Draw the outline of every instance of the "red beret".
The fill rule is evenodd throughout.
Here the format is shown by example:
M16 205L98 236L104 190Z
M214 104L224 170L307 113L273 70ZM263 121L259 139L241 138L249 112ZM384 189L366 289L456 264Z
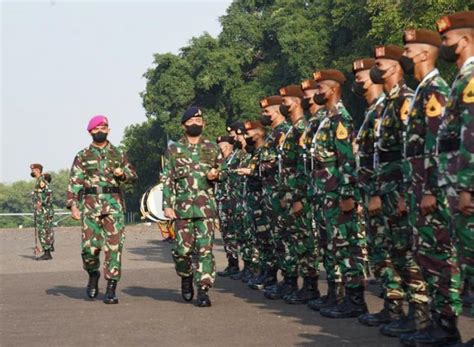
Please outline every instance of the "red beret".
M377 59L389 59L397 61L402 57L404 50L403 48L395 45L390 44L388 45L380 45L375 47L374 50L374 58Z
M450 30L456 29L469 28L474 28L474 11L460 11L462 12L457 12L443 17L439 19L436 23L437 29L440 34L442 34Z
M41 164L37 163L34 163L30 165L30 169L38 169L42 171L43 170L43 166Z
M260 107L263 108L270 106L280 105L282 102L282 98L280 95L276 95L274 96L270 96L265 98L260 101Z
M354 74L358 73L357 72L371 69L375 64L375 59L371 58L362 58L364 59L360 59L353 62L353 66L352 69Z
M341 71L333 69L326 69L328 70L323 70L317 71L313 73L314 80L318 83L323 81L330 80L335 81L341 84L345 83L346 79L344 75Z
M264 129L264 127L261 123L260 121L247 121L243 124L245 124L245 129L247 130L258 129L256 128Z
M312 89L316 89L317 85L317 82L313 79L309 79L311 80L306 80L301 83L301 87L303 91L306 90Z
M304 96L303 90L302 89L300 85L288 85L290 86L283 87L279 89L279 92L282 97L294 97L303 98Z
M422 29L408 29L404 31L403 40L404 44L412 44L417 43L433 45L433 46L438 47L441 45L441 39L439 33L430 30Z

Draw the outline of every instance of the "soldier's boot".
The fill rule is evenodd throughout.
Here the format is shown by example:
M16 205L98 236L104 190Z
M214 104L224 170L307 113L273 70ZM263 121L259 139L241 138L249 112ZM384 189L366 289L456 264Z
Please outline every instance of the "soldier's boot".
M200 286L198 287L197 302L197 306L200 307L209 307L211 306L211 302L208 293L208 287L204 286Z
M181 294L183 299L188 302L192 300L194 296L193 280L193 276L191 275L192 276L181 277Z
M249 281L248 285L250 288L260 290L265 289L276 284L277 282L277 273L278 269L276 268L267 268L264 272L251 283Z
M86 289L87 296L92 299L95 299L98 295L98 284L100 277L100 272L98 271L89 271L88 274L89 274L89 278L88 283Z
M247 284L249 283L249 281L258 276L258 270L253 267L254 266L249 266L249 271L245 274L243 275L241 281Z
M289 295L284 298L285 302L289 304L303 304L307 303L311 300L314 300L320 297L320 293L318 287L318 277L305 277L302 288Z
M239 266L238 259L236 258L232 258L232 257L228 259L228 266L222 271L218 271L217 274L218 276L223 277L228 277L237 274L239 271Z
M434 312L433 315L432 324L421 330L413 337L413 340L416 345L420 347L429 346L447 346L461 343L461 337L457 325L457 317L453 316L447 316Z
M470 281L466 278L464 281L463 291L462 291L461 295L463 306L468 308L473 306L472 305L474 304L474 298L472 295Z
M244 268L240 271L228 277L234 280L242 280L244 276L245 276L251 271L250 268L250 263L246 261L244 261Z
M358 317L358 321L362 324L367 326L371 326L375 327L383 324L387 324L394 320L400 319L404 316L403 307L403 300L393 300L385 299L383 308L380 312L374 313L367 313L362 315Z
M324 308L334 307L343 300L343 287L341 283L328 282L328 287L327 294L319 298L314 300L310 300L307 304L310 309L317 311L319 311Z
M264 296L269 299L274 300L281 299L297 290L298 290L297 281L297 277L284 277L284 280L273 286L271 290L268 290L264 292Z
M116 291L117 281L115 280L108 280L106 291L104 299L104 303L107 304L118 304L118 299L116 296Z
M413 346L415 345L413 339L415 335L419 333L419 331L430 324L429 304L409 303L409 307L408 314L400 319L395 320L388 324L381 326L379 330L382 334L392 337L399 337L402 345Z
M43 255L40 257L36 259L38 260L51 260L52 258L51 251L49 250L45 250Z
M345 298L343 302L335 306L328 308L323 308L320 310L320 314L325 317L332 318L352 318L357 317L367 312L367 307L364 296L364 288L365 287L361 286L357 288L346 288L346 294Z
M52 252L54 252L55 251L54 246L54 244L52 244L50 250Z

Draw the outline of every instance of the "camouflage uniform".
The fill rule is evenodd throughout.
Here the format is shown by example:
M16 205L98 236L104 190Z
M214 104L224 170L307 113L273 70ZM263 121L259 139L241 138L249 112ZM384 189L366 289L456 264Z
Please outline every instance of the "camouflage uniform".
M122 184L134 181L137 177L134 169L121 149L108 143L103 149L92 145L84 149L77 154L72 165L67 195L67 207L74 205L81 209L82 237L82 256L84 269L89 272L98 271L100 266L99 254L103 248L105 254L104 273L107 280L119 280L121 275L121 257L125 236L124 227L125 223L124 216L125 207L121 188ZM125 175L119 178L115 177L113 173L116 168L121 168Z
M222 155L218 146L213 142L203 139L196 145L190 144L185 137L176 142L170 142L166 151L167 162L162 174L162 180L164 184L163 195L163 207L173 209L177 216L175 223L176 237L177 243L172 253L176 266L176 271L179 276L186 277L193 275L191 254L196 254L198 258L198 264L194 279L200 287L211 287L215 279L215 263L212 251L215 232L219 226L216 202L214 196L214 184L207 179L207 173L213 168L218 168L222 163Z
M44 251L51 250L54 243L54 236L53 225L54 211L52 201L53 197L50 185L46 180L42 174L36 180L34 189L32 193L32 198L34 210L34 218L35 226L41 246Z
M455 237L461 270L461 279L468 278L471 284L474 283L474 215L465 216L458 209L459 198L458 194L462 191L467 191L474 195L474 141L473 136L474 130L474 57L469 57L459 71L453 83L448 99L446 108L442 116L442 123L438 132L437 145L439 156L439 164L437 172L437 184L447 197L447 206L445 212L450 212L454 224L451 230L455 230ZM437 270L442 264L444 270L441 274L439 271L433 272L432 277L436 284L442 285L447 278L451 277L451 286L439 288L440 295L434 301L435 310L447 316L458 316L462 309L460 300L456 289L459 287L460 278L456 264L457 255L455 251L446 247L443 259L434 264ZM447 288L452 288L448 295ZM446 300L441 300L444 296Z

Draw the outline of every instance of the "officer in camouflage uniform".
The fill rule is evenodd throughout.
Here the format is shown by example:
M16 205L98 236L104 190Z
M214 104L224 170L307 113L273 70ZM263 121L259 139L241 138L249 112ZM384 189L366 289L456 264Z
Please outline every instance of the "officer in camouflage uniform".
M31 175L36 180L34 189L32 193L32 198L34 210L34 216L35 228L37 232L37 236L40 242L41 247L44 253L41 257L37 258L37 260L52 260L51 251L55 250L53 249L54 241L54 236L53 225L54 211L52 201L52 191L49 183L46 177L42 174L43 166L37 163L30 165Z
M185 301L191 301L194 295L193 282L193 277L198 287L198 307L204 307L212 306L208 294L208 289L213 285L215 278L215 261L212 251L215 232L219 226L216 203L214 195L214 182L218 179L219 173L217 169L222 164L223 158L218 146L213 142L202 138L201 134L205 124L200 110L196 107L190 107L182 116L181 122L186 135L177 142L170 142L166 151L167 162L162 174L163 190L163 203L165 216L174 220L176 233L176 246L172 252L176 267L176 271L182 280L182 296ZM192 254L197 254L198 264L193 275Z
M100 260L99 261L100 252L103 248L105 254L104 269L104 276L108 282L104 300L105 304L117 304L118 300L115 294L116 286L121 276L121 257L125 236L124 203L122 185L137 179L135 171L120 148L113 146L107 139L109 130L107 117L101 115L92 117L87 128L93 139L92 144L77 154L72 165L67 193L67 207L71 209L71 217L77 220L81 219L82 227L82 252L83 266L89 275L89 282L87 286L87 295L94 300L98 294L98 288Z
M352 135L353 129L351 117L341 101L341 86L345 81L345 77L339 70L322 70L314 73L314 78L317 83L314 99L317 104L324 105L324 116L315 135L314 155L316 159L315 168L315 177L316 193L324 197L323 204L324 218L327 230L328 252L332 252L343 276L346 293L344 302L331 307L322 308L320 312L323 316L334 318L342 318L355 317L367 311L364 295L364 256L362 250L365 241L359 232L360 220L357 210L357 203L360 199L356 185L355 160L352 150Z
M285 274L281 266L285 251L281 239L282 230L280 230L277 220L279 216L283 213L279 198L279 193L277 187L278 164L277 155L278 157L277 149L290 127L284 116L280 113L280 107L282 100L281 95L266 97L260 101L260 106L262 110L262 114L260 118L262 125L271 127L271 131L267 136L259 154L259 161L258 165L262 183L263 214L269 218L271 239L270 242L271 246L268 250L268 254L264 256L266 266L263 270L263 273L248 284L250 288L270 290L277 285L277 273L278 269L282 269L283 275Z

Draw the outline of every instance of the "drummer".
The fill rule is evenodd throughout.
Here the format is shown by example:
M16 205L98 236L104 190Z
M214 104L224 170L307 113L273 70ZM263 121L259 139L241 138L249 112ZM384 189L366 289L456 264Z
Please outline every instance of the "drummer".
M215 281L215 262L212 250L213 246L214 234L219 225L214 190L214 183L218 178L218 172L217 168L223 161L221 152L217 144L201 137L205 124L201 110L194 106L187 109L180 120L185 134L178 142L169 142L166 154L166 163L162 173L164 214L168 218L175 220L176 244L173 253L177 273L181 278L181 284L182 296L185 301L191 301L194 296L193 279L197 286L197 307L211 307L208 291ZM193 274L191 254L198 254L198 266Z

